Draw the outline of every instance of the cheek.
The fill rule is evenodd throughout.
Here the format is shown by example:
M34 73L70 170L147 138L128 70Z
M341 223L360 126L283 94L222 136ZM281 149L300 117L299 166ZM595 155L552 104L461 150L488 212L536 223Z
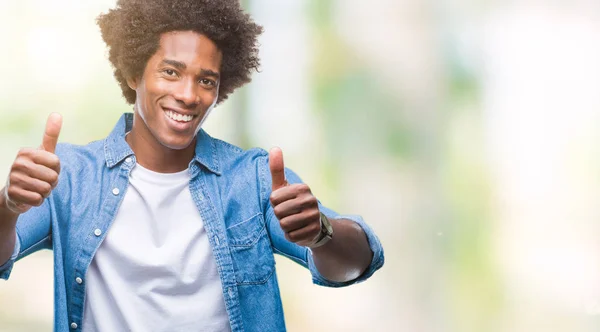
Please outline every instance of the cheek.
M149 81L144 81L143 88L140 88L136 91L137 95L135 106L141 118L147 123L147 119L151 121L159 116L158 111L159 111L156 105L156 100L158 96L163 95L162 91L160 86L153 86Z

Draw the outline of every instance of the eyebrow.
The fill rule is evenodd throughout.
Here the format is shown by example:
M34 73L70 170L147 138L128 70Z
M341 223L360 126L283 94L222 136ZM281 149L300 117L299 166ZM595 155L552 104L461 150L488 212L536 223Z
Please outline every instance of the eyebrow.
M220 77L219 73L209 69L201 69L200 73L202 77L203 76L210 76L214 77L218 79Z
M163 59L160 64L165 64L170 65L180 70L184 70L188 67L187 66L184 62L168 59ZM201 69L200 71L200 75L203 76L212 76L218 79L220 76L218 72L208 69Z

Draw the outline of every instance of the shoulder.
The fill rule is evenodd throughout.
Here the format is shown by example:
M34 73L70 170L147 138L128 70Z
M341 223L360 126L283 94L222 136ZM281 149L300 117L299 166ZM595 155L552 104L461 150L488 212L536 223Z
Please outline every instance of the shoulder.
M269 167L269 152L261 148L257 148L243 149L233 144L211 137L213 141L216 156L223 174L235 177L236 175L247 176L254 175L263 182L266 186L271 187L270 183L271 179ZM286 178L289 183L303 183L301 177L291 169L287 167L285 169Z
M244 149L233 144L214 138L212 144L216 163L216 167L219 171L218 182L220 186L221 197L226 201L245 202L246 206L252 202L255 197L256 201L255 209L251 212L264 211L267 203L270 186L270 179L268 161L268 153L266 150L259 148Z
M223 170L227 170L233 168L252 166L257 166L266 162L268 158L268 152L261 148L256 148L245 149L225 141L216 138L212 138L216 152L215 154Z
M105 163L104 145L102 141L97 141L84 145L79 145L67 143L58 143L55 153L60 158L60 171L58 184L53 193L56 205L61 206L68 206L73 200L72 194L77 193L82 193L91 188L98 189L97 185L102 183L106 162Z

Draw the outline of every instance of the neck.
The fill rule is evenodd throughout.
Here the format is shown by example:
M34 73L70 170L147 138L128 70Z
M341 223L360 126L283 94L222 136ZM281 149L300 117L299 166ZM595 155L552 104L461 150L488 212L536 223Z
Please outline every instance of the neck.
M129 144L135 155L138 163L145 168L158 173L175 173L187 169L189 164L193 158L195 153L196 137L189 146L181 150L176 150L168 148L160 143L149 130L143 121L136 115L133 122L132 130L125 138L127 143Z

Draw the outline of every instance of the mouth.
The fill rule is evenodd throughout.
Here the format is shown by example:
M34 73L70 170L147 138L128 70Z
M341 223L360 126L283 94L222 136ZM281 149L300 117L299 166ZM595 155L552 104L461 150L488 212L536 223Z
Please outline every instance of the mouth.
M182 112L174 110L169 108L163 108L166 116L170 119L177 122L182 123L188 123L192 121L193 119L197 117L197 115L190 114L186 114Z

